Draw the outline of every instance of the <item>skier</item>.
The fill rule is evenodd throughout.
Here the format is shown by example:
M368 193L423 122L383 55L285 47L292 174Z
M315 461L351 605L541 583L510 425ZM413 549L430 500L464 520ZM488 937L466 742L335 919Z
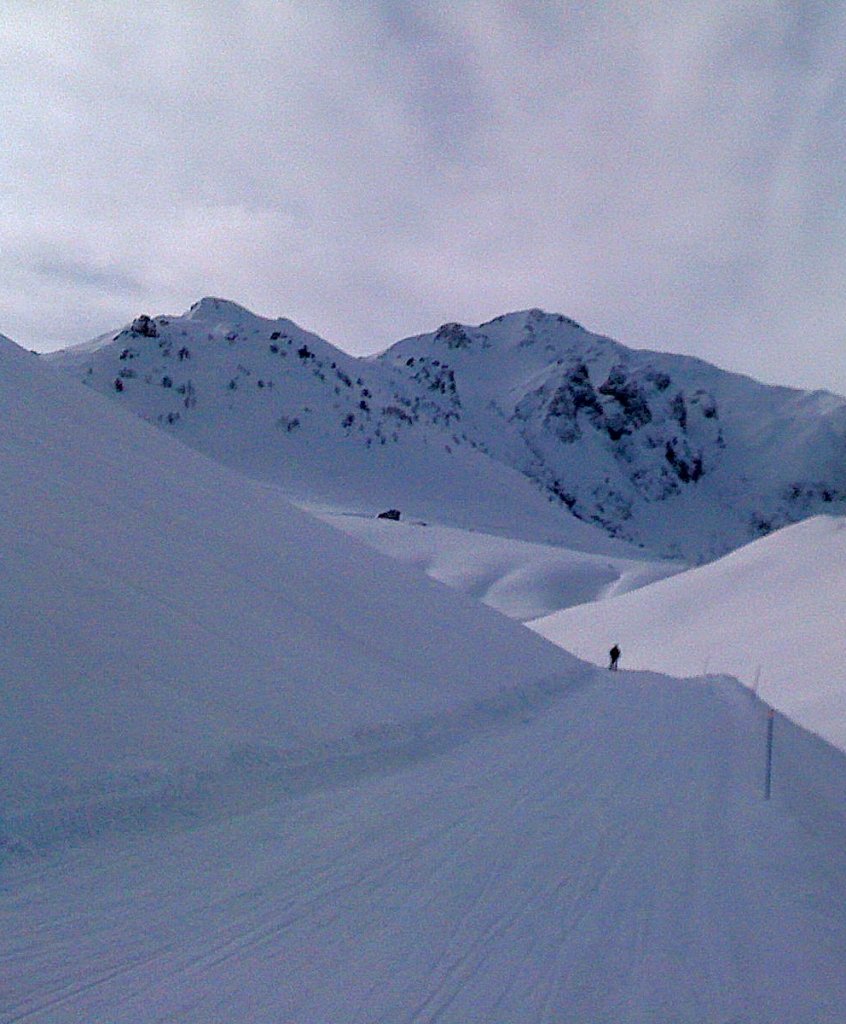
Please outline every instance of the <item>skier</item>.
M618 670L618 662L621 654L621 650L616 642L609 652L610 659L609 670Z

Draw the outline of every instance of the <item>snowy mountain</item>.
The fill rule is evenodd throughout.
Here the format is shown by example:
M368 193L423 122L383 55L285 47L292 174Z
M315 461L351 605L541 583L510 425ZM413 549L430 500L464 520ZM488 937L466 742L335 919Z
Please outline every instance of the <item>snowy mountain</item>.
M223 299L203 299L183 317L140 317L126 329L52 356L59 365L190 444L251 475L280 483L294 499L339 512L373 513L383 507L400 507L416 518L501 534L519 530L520 540L558 543L594 553L609 552L585 524L668 557L703 562L777 528L819 512L846 512L846 400L830 394L767 386L690 358L630 349L587 331L569 319L534 310L506 315L475 328L454 324L399 342L378 358L354 359L286 320L264 320ZM613 554L637 557L622 545Z
M394 506L413 518L509 534L515 527L526 540L566 541L574 548L634 555L624 544L614 544L555 504L516 470L493 462L453 431L453 413L386 365L353 358L287 320L266 320L222 299L202 299L183 317L139 318L123 330L48 358L186 443L242 472L281 485L292 499L315 507L373 515Z
M765 700L841 749L846 751L846 643L843 626L843 610L846 605L846 521L840 518L818 517L771 534L712 563L655 583L639 591L556 613L531 624L539 633L588 660L603 663L611 643L619 642L628 668L647 668L684 676L717 673L731 674L758 691Z
M437 741L467 716L495 717L497 707L534 701L586 674L574 659L505 618L362 545L296 509L275 489L233 473L59 374L10 342L0 340L0 412L4 426L0 448L0 553L0 676L4 681L0 741L8 769L0 775L0 845L28 846L158 812L162 804L185 809L253 794L288 769Z
M846 1001L846 760L841 753L779 716L772 800L761 791L766 708L735 683L594 670L510 620L374 552L290 505L277 487L249 479L178 442L108 400L0 339L0 558L0 721L3 866L0 1019L41 1024L256 1021L440 1024L634 1024L727 1021L835 1024ZM542 502L530 530L554 529Z
M846 512L846 400L831 394L767 386L691 358L631 349L587 331L568 318L532 310L499 317L476 328L449 323L434 333L407 338L380 357L425 387L439 386L456 425L495 459L520 471L557 496L581 518L666 555L700 561L714 557L772 530L818 512Z

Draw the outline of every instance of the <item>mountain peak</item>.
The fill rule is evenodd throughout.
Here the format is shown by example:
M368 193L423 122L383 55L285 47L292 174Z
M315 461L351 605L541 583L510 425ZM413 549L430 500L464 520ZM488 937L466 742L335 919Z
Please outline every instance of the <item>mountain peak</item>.
M471 326L455 322L444 323L431 336L433 343L446 345L448 349L459 349L470 348L474 342L480 342L482 348L489 348L495 344L504 345L524 344L534 339L536 332L553 331L563 325L584 332L584 328L575 321L563 315L548 313L539 308L530 308L500 315L477 326Z
M547 322L551 324L565 324L570 327L582 331L586 330L583 326L573 319L562 314L551 313L537 307L513 311L500 315L479 325L480 330L499 324L510 326L518 325L522 327Z
M187 312L185 318L195 320L229 320L255 316L251 311L232 301L216 297L209 296L201 299L193 304Z

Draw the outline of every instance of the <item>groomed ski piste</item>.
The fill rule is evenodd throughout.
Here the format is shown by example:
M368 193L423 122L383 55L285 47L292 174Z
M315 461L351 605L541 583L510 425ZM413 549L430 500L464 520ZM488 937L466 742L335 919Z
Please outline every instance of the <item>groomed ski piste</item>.
M665 677L622 673L595 677L551 706L479 732L470 725L456 748L413 763L374 766L371 774L279 799L261 810L189 830L90 843L8 869L3 894L4 1021L225 1022L580 1022L748 1022L752 1024L838 1024L846 1004L844 759L813 737L779 718L772 800L763 801L764 718L760 704L729 680L678 683Z
M290 506L275 488L241 478L54 373L4 340L0 348L2 416L2 665L3 831L0 1021L9 1022L287 1022L677 1024L842 1024L846 998L846 757L780 715L776 716L771 800L764 799L767 708L745 688L725 677L682 679L592 667L474 601L382 556Z

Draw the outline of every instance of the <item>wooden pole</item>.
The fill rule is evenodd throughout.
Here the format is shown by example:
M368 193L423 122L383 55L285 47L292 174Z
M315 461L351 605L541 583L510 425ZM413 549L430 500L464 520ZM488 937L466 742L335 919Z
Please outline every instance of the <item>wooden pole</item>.
M774 709L769 707L767 719L767 732L766 765L764 799L769 800L771 796L772 766L773 743L774 721Z

